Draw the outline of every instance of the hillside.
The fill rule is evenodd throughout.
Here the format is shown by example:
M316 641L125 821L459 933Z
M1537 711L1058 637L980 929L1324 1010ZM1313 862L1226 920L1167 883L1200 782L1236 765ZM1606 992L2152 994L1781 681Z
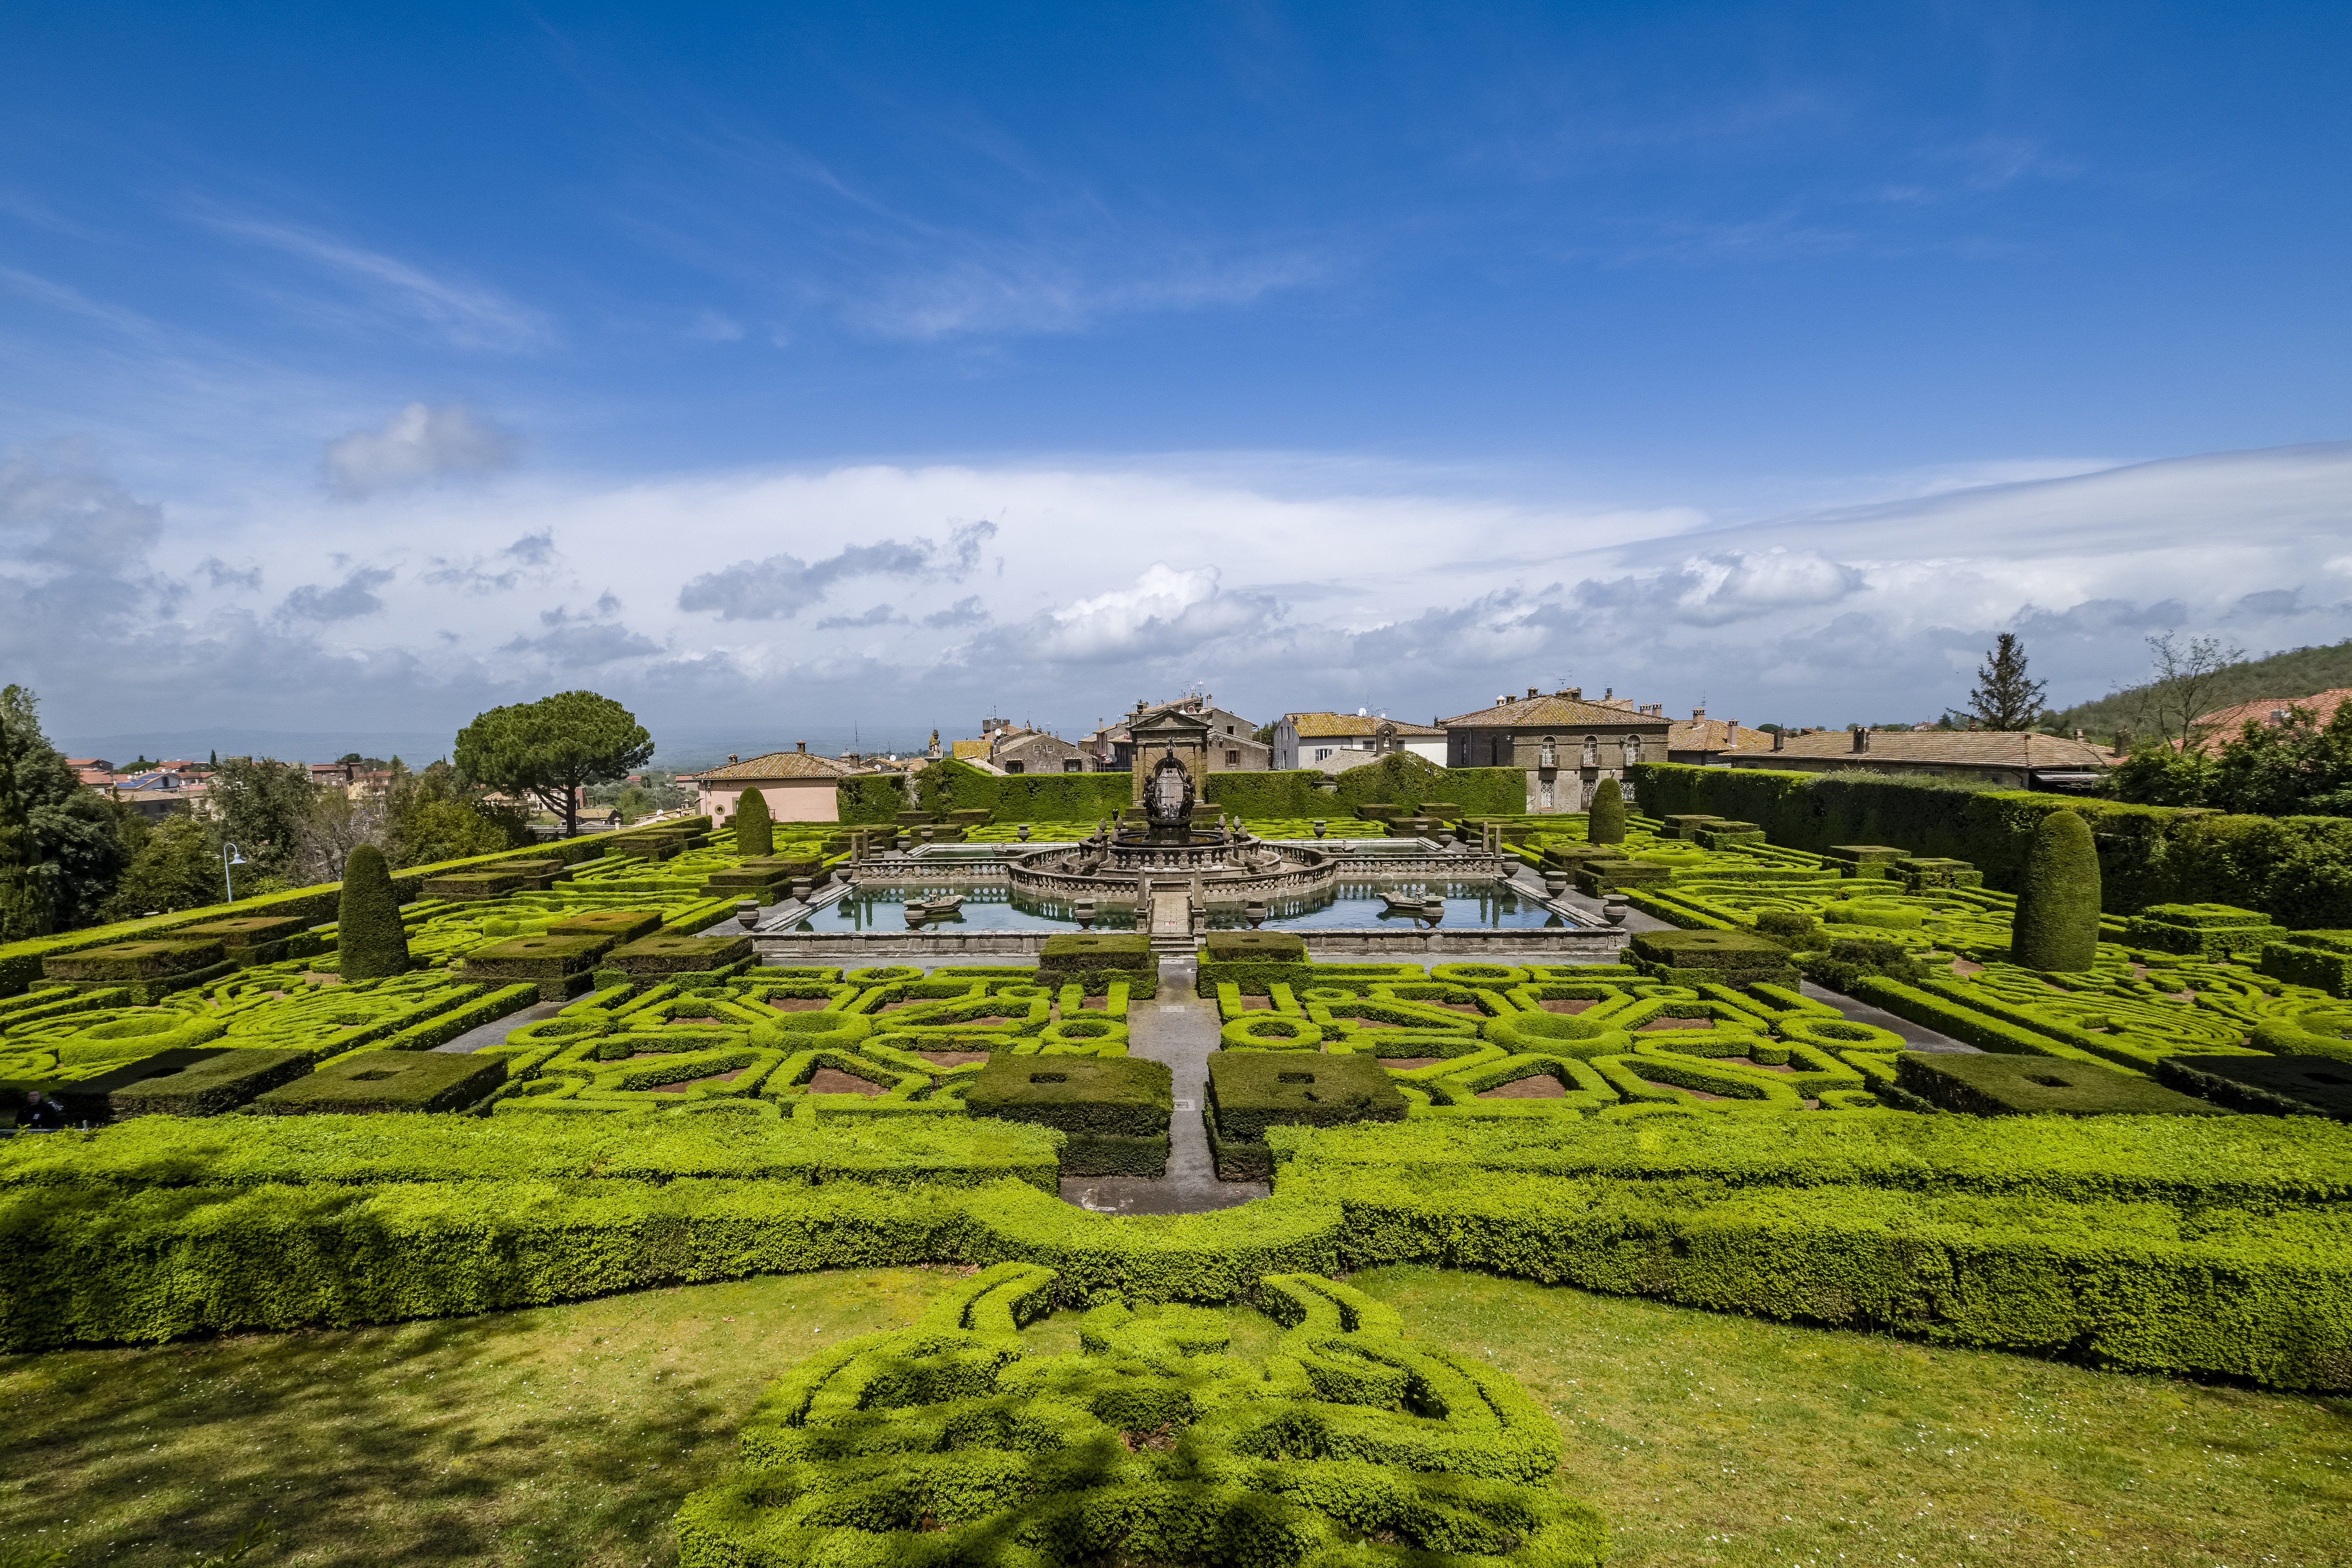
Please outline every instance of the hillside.
M2230 665L2215 682L2211 700L2202 705L2205 711L2264 698L2298 698L2325 690L2352 687L2352 637L2336 644L2301 647ZM2044 727L2063 734L2079 727L2096 739L2108 737L2119 727L2145 733L2150 726L2148 712L2155 686L2148 682L2061 711Z

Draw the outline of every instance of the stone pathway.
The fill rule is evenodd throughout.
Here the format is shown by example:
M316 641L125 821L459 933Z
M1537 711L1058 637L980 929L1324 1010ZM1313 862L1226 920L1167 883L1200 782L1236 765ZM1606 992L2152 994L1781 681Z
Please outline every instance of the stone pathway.
M1160 963L1158 1000L1130 1003L1130 1055L1163 1062L1172 1068L1175 1107L1171 1124L1171 1155L1165 1177L1158 1181L1134 1177L1066 1177L1059 1184L1063 1199L1091 1211L1117 1215L1166 1215L1205 1212L1230 1207L1269 1194L1266 1182L1221 1182L1217 1180L1201 1110L1205 1097L1208 1056L1218 1047L1220 1026L1216 1004L1192 995L1198 970L1192 959L1171 959Z

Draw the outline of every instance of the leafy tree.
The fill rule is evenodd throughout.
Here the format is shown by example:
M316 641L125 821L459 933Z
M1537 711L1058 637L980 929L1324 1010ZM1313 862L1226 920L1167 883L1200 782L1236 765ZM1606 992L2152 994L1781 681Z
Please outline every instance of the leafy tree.
M226 762L210 784L208 800L219 839L236 845L240 853L264 874L299 886L305 836L317 811L320 794L302 767L273 759L241 757Z
M100 914L108 921L134 919L148 912L173 912L223 901L226 892L219 846L202 823L186 814L172 814L152 826Z
M2019 638L2013 633L2000 633L1979 669L1977 687L1970 696L1969 712L1990 731L2021 731L2029 728L2043 711L2042 697L2047 683L2030 679L2027 671L2027 658Z
M2169 806L2200 806L2210 805L2216 769L2215 759L2199 750L2182 752L2168 744L2148 742L2136 746L2131 755L2111 771L2108 783L2117 799L2133 804Z
M402 868L489 854L530 844L532 837L524 816L516 808L489 805L484 786L466 777L448 763L436 761L416 773L396 766L385 800L386 830L383 847L390 864Z
M760 790L746 788L739 796L734 820L738 853L747 857L765 857L773 854L772 816L764 795Z
M338 971L345 980L381 978L405 973L413 963L399 916L398 901L382 850L364 843L352 849L341 887L338 919Z
M2062 809L2046 815L2031 843L2013 922L2012 959L2022 967L2054 973L2087 971L2095 967L2101 899L2101 874L2095 843L2087 824L2075 812Z
M2188 750L2200 736L2197 719L2222 705L2219 699L2231 667L2243 658L2244 649L2213 636L2180 641L2171 632L2146 638L2151 651L2155 679L2138 694L2135 708L2141 720L2158 736Z
M2352 703L2346 703L2323 725L2312 710L2292 705L2284 721L2273 727L2249 721L2211 763L2207 802L2232 812L2268 815L2352 816Z
M590 784L615 780L642 766L651 756L655 743L628 710L611 700L589 691L572 691L484 712L457 736L454 757L460 771L508 795L534 800L562 817L567 837L578 832L578 790Z
M12 684L0 690L0 941L49 934L93 920L130 858L123 821L128 809L87 788L40 730L34 692Z

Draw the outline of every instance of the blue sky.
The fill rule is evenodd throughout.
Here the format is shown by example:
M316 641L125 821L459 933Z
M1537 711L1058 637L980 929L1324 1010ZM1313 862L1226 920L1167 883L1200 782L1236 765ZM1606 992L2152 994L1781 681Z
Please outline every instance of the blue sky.
M2061 701L2138 678L2150 630L2217 631L2256 650L2352 636L2347 398L2345 13L2326 5L1769 5L1743 6L51 7L0 19L0 654L68 737L204 730L446 732L481 706L583 684L624 697L664 736L730 749L972 730L990 709L1068 729L1197 680L1248 713L1359 704L1423 717L1564 680L1758 722L1927 717L1958 700L1993 631L2021 629Z

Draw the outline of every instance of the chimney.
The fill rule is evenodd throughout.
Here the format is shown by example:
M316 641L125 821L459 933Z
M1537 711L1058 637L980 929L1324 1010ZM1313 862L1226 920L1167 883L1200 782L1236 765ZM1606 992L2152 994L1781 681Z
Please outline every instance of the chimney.
M1606 701L1613 700L1613 687L1604 687L1604 697L1602 700Z
M728 762L731 764L739 762L740 758L735 754L730 753L728 758Z
M796 742L796 751L801 753L806 753L806 744L805 741Z
M1858 753L1869 751L1871 731L1867 727L1858 727L1853 732L1852 750Z
M1582 695L1580 687L1572 687L1566 689L1563 694L1570 699L1580 700Z
M1735 720L1727 721L1727 744L1736 748L1739 742L1739 732L1740 725L1738 721Z
M1538 694L1538 688L1527 688L1526 695L1529 699L1535 699Z
M1772 732L1772 750L1778 752L1785 749L1785 731L1777 730Z
M1696 707L1692 711L1692 720L1696 721L1704 720L1706 716L1706 710L1704 707Z

